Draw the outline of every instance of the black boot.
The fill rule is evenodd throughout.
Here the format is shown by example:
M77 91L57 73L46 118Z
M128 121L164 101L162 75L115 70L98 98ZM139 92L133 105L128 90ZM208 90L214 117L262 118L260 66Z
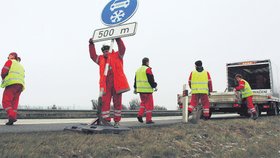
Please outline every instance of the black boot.
M145 123L147 124L152 124L156 123L152 121L148 121L148 122Z
M14 125L12 124L18 120L15 119L9 119L9 121L5 124L8 125Z
M143 123L143 119L142 116L137 116L138 122Z

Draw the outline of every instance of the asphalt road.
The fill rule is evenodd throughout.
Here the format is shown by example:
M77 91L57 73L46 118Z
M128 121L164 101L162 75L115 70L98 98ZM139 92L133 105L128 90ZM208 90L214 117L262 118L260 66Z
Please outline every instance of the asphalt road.
M0 133L17 133L36 132L42 132L59 131L63 131L65 127L74 126L82 124L86 124L90 123L96 119L88 118L86 119L21 119L17 121L14 125L10 126L5 125L6 120L2 120L0 124ZM155 123L154 125L148 125L144 123L141 123L137 122L136 118L123 118L121 122L121 127L138 128L152 126L162 126L169 125L182 122L182 117L180 116L170 116L166 117L153 117L153 119ZM235 114L220 114L216 115L212 115L211 119L225 119L236 118L240 116L236 114Z

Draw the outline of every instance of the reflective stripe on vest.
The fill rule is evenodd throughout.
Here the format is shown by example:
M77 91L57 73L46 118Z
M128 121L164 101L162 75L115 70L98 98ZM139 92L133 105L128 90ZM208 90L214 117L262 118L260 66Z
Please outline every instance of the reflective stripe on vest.
M23 90L25 86L24 78L25 76L25 72L23 67L19 62L15 60L10 60L12 61L12 65L11 66L8 74L4 79L2 82L1 86L2 88L6 87L10 85L17 84L22 84L23 86Z
M148 68L147 66L142 66L137 70L136 75L136 91L142 93L140 92L145 93L152 93L153 91L153 89L148 81L148 80L147 76L146 71Z
M241 90L242 98L246 98L253 95L253 93L249 84L246 80L242 79L243 82L244 80L245 84L244 89Z
M197 72L199 71L194 70L192 73L191 82L191 86L192 94L208 94L209 89L208 88L208 78L207 71Z

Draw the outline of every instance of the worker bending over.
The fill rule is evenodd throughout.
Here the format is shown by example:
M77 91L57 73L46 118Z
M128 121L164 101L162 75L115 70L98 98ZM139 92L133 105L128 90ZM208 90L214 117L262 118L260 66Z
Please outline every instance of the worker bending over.
M253 104L253 93L249 84L246 80L243 79L242 75L238 74L237 75L236 73L235 78L238 82L238 86L233 90L237 91L241 91L241 95L242 95L243 102L246 101L247 101L247 106L252 119L256 120L258 117L256 110Z

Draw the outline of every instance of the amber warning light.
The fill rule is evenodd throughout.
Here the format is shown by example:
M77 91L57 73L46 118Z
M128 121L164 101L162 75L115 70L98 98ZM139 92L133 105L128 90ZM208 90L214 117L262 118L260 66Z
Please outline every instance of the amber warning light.
M249 62L243 62L239 64L241 65L249 65L256 64L256 62L248 61Z

